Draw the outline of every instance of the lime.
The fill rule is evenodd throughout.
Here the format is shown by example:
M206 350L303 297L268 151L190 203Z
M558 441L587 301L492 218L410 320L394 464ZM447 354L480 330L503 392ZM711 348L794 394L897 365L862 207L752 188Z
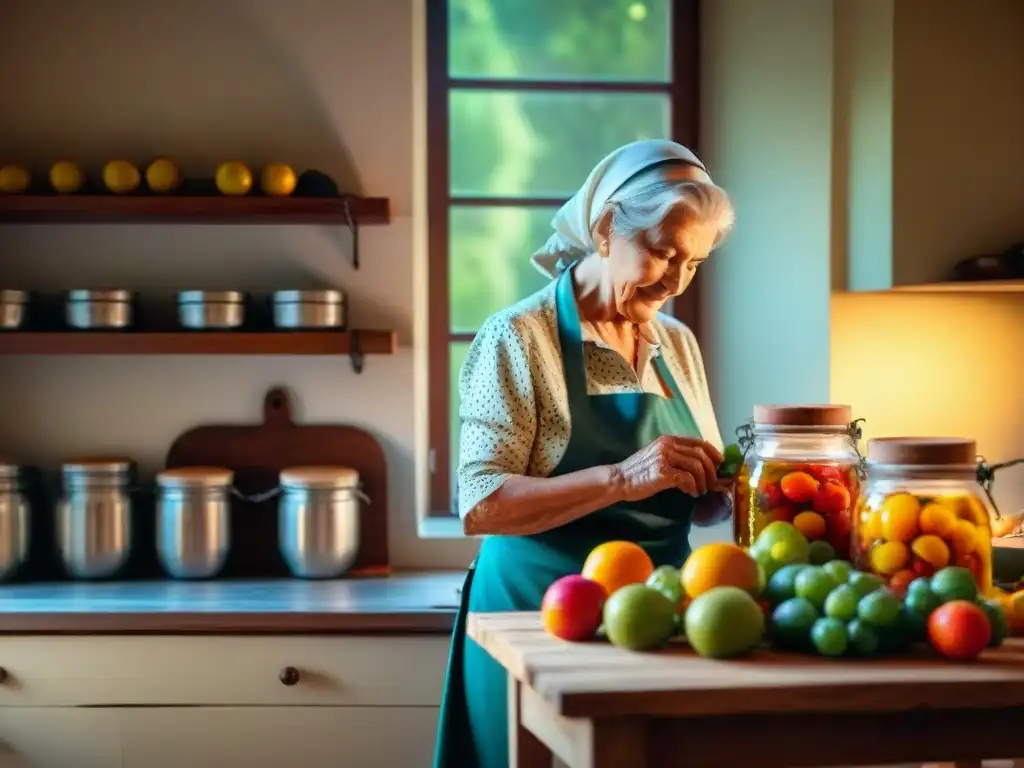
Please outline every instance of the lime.
M609 640L613 645L633 650L647 650L664 645L676 632L676 605L660 592L642 584L631 584L617 589L606 602L603 611L604 626Z
M901 606L899 599L887 590L883 589L872 592L860 599L857 609L857 616L863 621L876 628L882 628L891 625L899 617Z
M839 619L826 617L817 619L814 624L811 631L811 638L814 646L822 656L841 656L846 651L847 643L846 624Z
M771 634L776 643L785 648L801 649L807 647L810 637L811 630L819 615L815 607L808 599L796 597L783 602L775 608L771 618Z
M931 587L934 593L940 597L943 602L958 600L975 601L978 597L977 587L972 572L967 568L952 566L937 571L931 578Z
M904 603L908 610L926 619L932 612L942 604L942 599L932 590L929 580L921 578L914 580L908 587Z
M683 599L684 593L680 577L680 571L671 565L664 565L655 569L647 579L646 585L656 590L672 601L673 605L679 606Z
M770 553L771 557L782 564L794 563L807 563L809 556L809 545L806 537L791 524L783 521L776 521L766 526L757 538L754 544L755 548Z
M841 584L829 593L824 604L825 614L829 617L843 621L849 621L856 616L860 598L852 587L846 584Z
M827 541L821 540L817 540L809 543L809 554L808 559L811 564L818 565L823 565L835 559L836 557L836 551Z
M847 561L833 559L822 566L824 570L830 574L839 584L843 584L848 581L853 570L852 565Z
M783 566L769 579L764 592L764 596L773 607L796 596L795 583L797 576L808 566L800 564Z
M796 595L807 599L818 609L822 608L830 592L838 586L836 580L820 566L807 566L798 575L795 581L795 589Z
M1006 616L1002 606L995 602L982 600L978 604L988 616L991 628L991 638L989 643L989 647L997 647L1001 645L1008 633L1008 625Z
M869 658L877 652L880 642L879 638L875 630L865 623L856 618L847 624L846 629L848 646L855 655Z
M871 593L883 587L884 583L881 578L873 574L856 571L851 573L848 579L848 583L857 593L862 598Z
M761 643L764 633L764 614L755 600L747 591L732 586L714 587L695 598L687 608L685 616L685 634L691 646L701 656L713 658L729 658L748 652Z

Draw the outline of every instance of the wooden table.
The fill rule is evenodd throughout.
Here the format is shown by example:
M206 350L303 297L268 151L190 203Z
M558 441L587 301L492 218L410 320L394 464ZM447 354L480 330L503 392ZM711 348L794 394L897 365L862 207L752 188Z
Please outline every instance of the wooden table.
M533 613L471 614L467 632L509 671L510 766L550 766L553 753L571 768L670 768L674 766L785 767L883 764L954 760L958 766L979 766L981 760L1024 756L1024 640L1012 640L973 663L951 663L928 657L927 651L897 660L837 661L763 651L741 660L717 661L700 658L682 644L651 654L630 652L599 642L576 644L556 640L543 631L539 614Z

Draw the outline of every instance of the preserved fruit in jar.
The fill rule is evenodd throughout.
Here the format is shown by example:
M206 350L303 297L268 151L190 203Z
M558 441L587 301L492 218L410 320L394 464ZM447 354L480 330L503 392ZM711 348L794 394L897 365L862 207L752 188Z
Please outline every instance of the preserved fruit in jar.
M974 440L951 438L880 438L867 441L867 478L856 509L854 531L854 559L858 568L875 573L899 592L916 577L929 577L946 566L958 566L971 570L981 594L992 588L992 551L991 510L978 482L976 448Z
M752 422L739 430L745 458L736 483L734 534L738 544L748 547L768 523L782 520L794 524L812 543L813 551L849 560L852 529L852 509L859 495L861 461L857 448L860 427L851 420L851 408L844 405L756 405Z

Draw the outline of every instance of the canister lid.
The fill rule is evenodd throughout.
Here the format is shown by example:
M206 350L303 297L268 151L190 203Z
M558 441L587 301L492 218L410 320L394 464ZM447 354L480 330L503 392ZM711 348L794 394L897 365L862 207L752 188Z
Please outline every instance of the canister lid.
M753 417L755 424L774 426L813 427L845 427L852 422L852 409L849 405L824 404L764 405L758 404L753 407Z
M156 480L158 485L164 488L196 488L225 487L231 485L234 476L232 471L226 468L213 466L192 466L163 470L157 474Z
M313 488L325 489L330 488L338 489L358 487L359 475L357 471L351 468L339 466L307 466L283 469L280 474L280 485L288 487Z
M179 292L177 298L179 304L239 304L243 302L245 298L245 294L241 291L229 290L185 290Z
M134 464L130 459L113 457L96 457L94 458L83 458L65 462L62 466L62 471L66 474L78 474L83 473L94 474L111 473L111 474L128 472Z
M974 465L977 461L976 441L964 438L906 437L890 437L868 439L866 457L869 463L887 465L932 466Z
M274 304L308 303L337 305L344 303L345 299L344 293L340 290L334 289L316 289L312 290L278 290L273 295Z
M14 289L0 289L0 303L7 304L24 304L28 302L29 296L28 292L26 291Z
M123 289L73 289L68 291L67 296L67 302L111 302L124 303L132 301L134 297L134 291Z

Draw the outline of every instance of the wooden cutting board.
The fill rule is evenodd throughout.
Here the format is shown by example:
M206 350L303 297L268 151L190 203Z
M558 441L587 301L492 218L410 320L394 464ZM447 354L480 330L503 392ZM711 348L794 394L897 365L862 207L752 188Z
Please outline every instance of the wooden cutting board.
M386 461L381 445L372 434L353 426L329 424L295 424L289 394L284 388L273 388L265 394L262 423L197 426L183 433L171 444L166 461L167 468L194 466L221 466L235 471L235 488L244 496L258 495L277 488L280 470L291 467L315 465L347 466L359 472L363 490L370 502L361 506L359 554L350 576L384 575L388 574L387 527L388 502ZM277 515L278 497L258 502L232 499L231 550L223 576L252 578L290 575L277 546Z

